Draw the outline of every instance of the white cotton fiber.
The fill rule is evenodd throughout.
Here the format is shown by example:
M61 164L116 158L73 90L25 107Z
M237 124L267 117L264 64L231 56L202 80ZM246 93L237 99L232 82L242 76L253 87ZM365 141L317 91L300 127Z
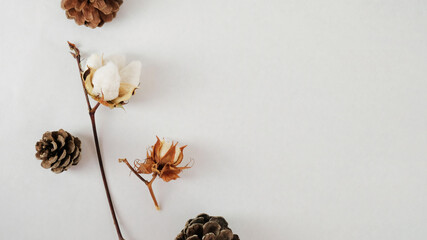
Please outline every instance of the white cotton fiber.
M107 101L117 98L119 94L120 80L119 70L115 64L109 61L107 64L101 67L94 73L92 81L94 87L92 92L100 96L104 95L104 100Z
M104 58L104 63L111 62L115 64L118 67L119 71L125 66L126 60L125 56L123 55L112 55Z
M87 60L86 63L87 67L89 67L93 69L97 69L101 67L103 64L103 60L101 55L96 54L92 54Z
M128 83L134 86L138 86L140 82L141 66L141 62L137 61L132 61L126 66L120 70L121 82L126 83Z

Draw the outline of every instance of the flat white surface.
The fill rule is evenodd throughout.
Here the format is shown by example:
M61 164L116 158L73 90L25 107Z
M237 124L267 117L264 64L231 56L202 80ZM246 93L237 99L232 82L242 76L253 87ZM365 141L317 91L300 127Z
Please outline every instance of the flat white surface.
M1 165L0 170L0 239L27 240L70 239L117 239L105 196L96 159L89 120L75 62L68 52L66 41L76 42L85 57L94 52L124 54L143 63L142 86L125 110L101 108L96 114L107 176L123 233L127 240L171 240L182 229L186 220L202 212L226 217L232 229L244 240L284 239L311 240L316 239L333 240L388 239L422 240L427 238L427 5L424 1L354 1L219 0L211 1L181 0L125 1L116 19L102 28L94 30L76 25L66 18L57 1L2 1L0 20L0 98L2 105L0 120ZM153 185L163 211L156 211L146 188L124 165L116 162L119 157L144 158L147 147L154 143L156 135L188 144L185 159L195 159L195 167L184 172L179 180L169 183L158 181ZM34 156L34 145L45 131L63 128L83 139L83 155L79 165L59 176L41 168Z

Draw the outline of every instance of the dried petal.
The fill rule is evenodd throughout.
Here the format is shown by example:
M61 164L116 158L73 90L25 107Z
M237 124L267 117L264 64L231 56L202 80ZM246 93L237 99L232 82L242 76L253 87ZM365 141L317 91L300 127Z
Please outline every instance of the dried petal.
M158 137L156 135L157 140L154 146L153 147L153 152L152 150L153 157L155 162L160 162L160 150L162 146L162 143Z
M172 163L174 162L176 145L173 145L173 143L163 142L163 147L162 145L160 156L161 156L159 164L163 165L169 163L173 164ZM164 153L165 152L167 153Z
M176 154L175 155L176 159L173 164L176 166L180 164L182 162L183 158L183 149L187 146L184 146L178 149Z
M117 105L122 104L129 100L132 96L137 88L137 87L130 84L124 83L120 83L119 92L118 96L115 99L111 100L111 103L115 106L119 106Z
M139 165L137 169L138 174L139 173L148 174L152 173L152 170L154 163L151 159L146 159L148 160L144 163L140 164Z
M160 174L160 176L164 181L168 182L175 179L179 178L179 175L178 175L182 170L179 168L172 166L168 164L164 166Z

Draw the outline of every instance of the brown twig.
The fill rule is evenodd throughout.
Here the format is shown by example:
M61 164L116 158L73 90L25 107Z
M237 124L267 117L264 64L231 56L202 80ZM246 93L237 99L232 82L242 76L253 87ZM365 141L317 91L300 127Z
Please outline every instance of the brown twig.
M146 185L150 183L142 177L129 163L127 160L128 159L119 159L120 162L124 162L133 173L142 181L143 181Z
M89 114L91 121L94 139L98 160L99 165L105 190L110 209L119 240L124 240L123 236L122 236L118 221L115 212L113 204L109 190L108 185L105 174L99 143L96 127L95 117L95 113L100 104L99 102L92 108L89 100L87 91L84 84L83 71L81 65L81 58L79 49L72 43L68 42L71 51L71 55L76 59L80 73L80 77L85 95L86 101L88 106Z
M95 106L96 107L94 107L90 110L89 114L93 114L94 115L97 109L100 105L99 101Z
M160 210L160 208L157 201L154 193L152 188L152 184L153 182L156 178L158 174L156 173L154 173L151 180L149 181L145 180L129 163L127 160L128 159L119 159L119 162L124 162L128 167L141 181L145 183L149 190L149 191L154 203L157 210Z
M154 202L155 206L157 210L160 210L160 208L158 204L152 188L152 184L156 177L157 177L157 173L154 173L153 176L152 180L147 184L146 184L149 190L151 196Z

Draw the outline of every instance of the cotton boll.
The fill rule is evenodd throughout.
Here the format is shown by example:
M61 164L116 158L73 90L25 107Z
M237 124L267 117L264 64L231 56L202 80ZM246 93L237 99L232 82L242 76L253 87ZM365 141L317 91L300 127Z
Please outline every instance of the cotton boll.
M94 68L92 69L97 69L103 66L103 61L102 56L101 56L97 54L93 54L87 59L86 63L87 67Z
M118 97L119 93L120 81L120 77L118 69L116 65L112 62L108 62L107 64L101 67L94 73L92 81L93 85L93 92L99 96L104 96L104 100L107 101L112 100Z
M120 74L121 80L122 83L126 83L130 84L134 86L138 86L140 81L141 67L141 62L137 61L132 61L126 66L120 70Z
M124 55L112 55L104 58L104 62L111 62L115 64L118 67L119 71L125 66L126 60L126 59Z

